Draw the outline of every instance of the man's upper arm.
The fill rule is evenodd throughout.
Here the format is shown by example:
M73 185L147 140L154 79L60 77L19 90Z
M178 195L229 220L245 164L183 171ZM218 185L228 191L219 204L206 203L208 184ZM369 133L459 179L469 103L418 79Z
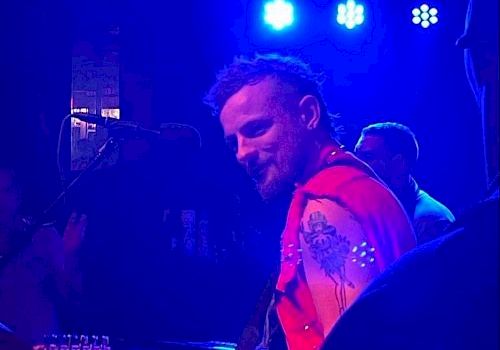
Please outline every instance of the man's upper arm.
M349 211L333 201L324 199L310 200L306 206L302 219L300 236L304 269L309 288L326 336L340 316L360 293L379 273L375 263L374 249L368 240L360 224Z

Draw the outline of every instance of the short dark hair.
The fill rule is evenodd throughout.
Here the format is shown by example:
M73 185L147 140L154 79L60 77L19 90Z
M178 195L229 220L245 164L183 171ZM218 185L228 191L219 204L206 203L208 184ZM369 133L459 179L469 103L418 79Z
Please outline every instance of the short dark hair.
M408 162L410 168L413 168L417 162L419 154L419 146L415 135L410 128L402 124L394 122L383 122L370 125L362 129L361 136L363 137L367 135L379 136L384 139L384 143L392 154L401 154Z
M252 85L258 83L267 77L274 77L295 87L299 94L312 95L316 97L320 104L320 124L328 130L331 131L333 124L332 116L328 112L326 104L322 95L323 74L319 73L314 73L308 64L295 57L289 56L283 56L276 54L256 54L251 58L241 56L235 57L232 63L218 72L215 83L204 98L204 103L210 107L212 112L215 116L219 116L221 110L228 99L246 85Z

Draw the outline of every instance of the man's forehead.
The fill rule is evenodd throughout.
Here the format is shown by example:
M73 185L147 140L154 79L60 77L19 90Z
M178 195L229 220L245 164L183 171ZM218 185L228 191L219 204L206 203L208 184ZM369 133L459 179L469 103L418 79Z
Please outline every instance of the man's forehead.
M224 105L222 110L226 109L228 107L235 105L243 105L249 102L252 98L252 86L248 85L245 85L239 90L231 96L228 99Z
M222 120L234 114L245 114L254 113L257 109L270 108L280 99L277 96L277 90L273 81L265 79L254 84L249 84L244 86L229 98L224 105L220 115Z

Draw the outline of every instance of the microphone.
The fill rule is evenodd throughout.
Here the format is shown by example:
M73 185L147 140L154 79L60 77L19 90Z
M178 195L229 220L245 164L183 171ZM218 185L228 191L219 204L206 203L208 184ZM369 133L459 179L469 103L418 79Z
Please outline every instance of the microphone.
M160 132L157 130L153 130L141 127L139 123L131 121L124 121L113 118L106 117L102 117L97 115L89 114L75 113L70 116L76 118L82 121L102 126L108 129L116 135L121 136L130 136L130 135L138 137L156 139L160 136Z
M91 114L75 113L70 115L70 116L85 122L102 126L106 128L116 135L125 137L126 136L130 136L163 142L191 141L191 143L196 143L196 147L201 148L201 136L198 130L191 125L179 123L162 123L159 130L150 129L142 127L139 123L132 121L125 121L107 117L103 117Z

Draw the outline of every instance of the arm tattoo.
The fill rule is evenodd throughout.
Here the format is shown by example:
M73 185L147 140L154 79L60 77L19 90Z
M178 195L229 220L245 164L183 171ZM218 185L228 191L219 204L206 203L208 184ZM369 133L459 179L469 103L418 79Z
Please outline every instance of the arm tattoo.
M301 224L301 232L314 260L318 262L322 270L324 270L326 276L330 278L335 284L335 294L339 309L341 315L347 307L346 286L354 289L354 285L347 277L345 271L345 264L350 252L350 243L345 236L338 234L336 228L328 223L325 215L318 211L311 214L308 221L309 232Z

